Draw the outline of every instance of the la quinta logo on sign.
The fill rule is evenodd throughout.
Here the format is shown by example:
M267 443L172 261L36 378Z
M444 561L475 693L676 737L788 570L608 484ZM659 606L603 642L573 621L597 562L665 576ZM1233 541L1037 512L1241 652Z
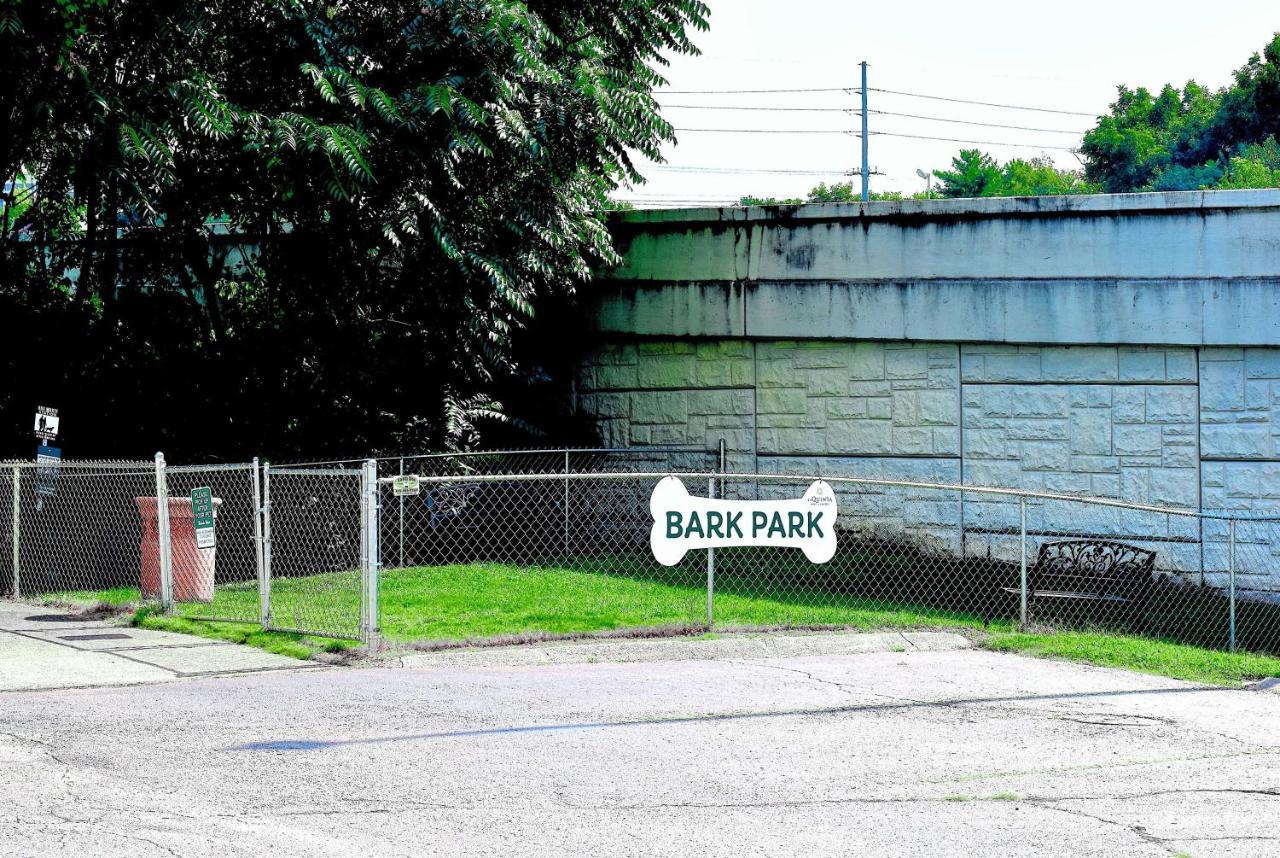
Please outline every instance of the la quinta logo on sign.
M820 480L814 481L800 498L762 501L709 498L690 495L679 478L671 476L662 479L654 488L650 501L650 509L653 519L650 541L655 558L665 566L675 566L690 549L743 546L799 547L812 563L826 563L836 551L835 526L838 506L835 494L830 485Z

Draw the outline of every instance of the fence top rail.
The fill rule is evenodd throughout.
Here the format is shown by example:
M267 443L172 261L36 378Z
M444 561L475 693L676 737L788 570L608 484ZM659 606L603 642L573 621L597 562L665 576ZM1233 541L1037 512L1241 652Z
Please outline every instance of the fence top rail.
M912 488L1002 496L1022 499L1063 501L1187 517L1245 521L1280 522L1280 516L1250 516L1229 512L1207 511L1129 502L1116 499L978 485L804 474L740 473L708 471L676 471L575 473L562 471L539 474L476 474L418 477L419 483L444 484L461 482L489 483L551 481L626 480L660 479L670 476L703 480L809 482L820 480L833 484ZM398 477L380 477L378 483L392 484Z
M50 463L41 463L28 459L19 460L18 459L0 460L0 467L26 469L42 468L54 466L69 469L118 470L154 470L154 460L94 460L60 459L56 464Z
M686 446L647 446L646 447L612 448L574 447L521 449L469 451L450 453L434 453L379 457L377 461L395 461L401 459L420 459L534 455L595 453L600 454L632 454L636 455L674 453L691 453L712 456L717 452L704 447Z
M166 472L171 473L193 473L212 472L245 471L254 469L253 463L228 463L226 464L184 465L166 465Z
M328 476L357 477L362 475L361 469L337 468L317 468L280 466L264 469L272 475L301 476Z
M517 456L579 454L632 454L636 455L681 453L688 454L719 455L716 450L698 446L647 446L640 447L605 448L591 447L529 448L426 453L376 456L371 458L378 462L396 462L402 460L442 459L455 458L473 458L491 456ZM272 470L277 470L281 467L308 467L364 463L371 457L361 457L336 460L286 462Z

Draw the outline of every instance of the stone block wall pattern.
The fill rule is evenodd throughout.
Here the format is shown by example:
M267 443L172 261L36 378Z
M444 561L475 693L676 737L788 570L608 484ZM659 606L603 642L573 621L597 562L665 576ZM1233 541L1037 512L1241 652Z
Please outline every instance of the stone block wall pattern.
M712 450L724 438L730 471L845 476L981 485L1113 498L1139 503L1193 509L1228 496L1202 479L1197 353L1194 349L1141 347L1053 347L986 344L807 341L669 340L607 345L584 362L579 379L579 407L598 422L604 443L623 445L703 445ZM908 533L949 551L1005 556L1017 547L1005 537L1019 525L1013 499L938 491L885 489L874 503L867 490L841 489L851 496L842 513L842 526ZM1201 573L1201 529L1198 519L1068 503L1042 502L1028 510L1029 528L1037 538L1090 534L1154 547L1163 569ZM1264 508L1259 480L1236 476L1231 504ZM1225 568L1224 553L1208 554L1207 575ZM1280 477L1280 461L1268 473Z
M1115 498L1161 506L1280 516L1280 254L1280 190L1191 192L1024 199L922 201L628 212L611 224L624 262L594 283L592 321L605 345L582 360L577 407L595 420L607 444L727 444L731 470L762 473L851 475L990 485ZM994 496L956 497L924 489L872 491L843 488L842 526L908 534L949 551L1016 557L1017 504ZM1034 546L1060 535L1098 533L1156 549L1159 567L1219 585L1227 567L1226 529L1219 520L1038 501L1026 509ZM1280 593L1280 524L1237 528L1237 584L1244 590Z

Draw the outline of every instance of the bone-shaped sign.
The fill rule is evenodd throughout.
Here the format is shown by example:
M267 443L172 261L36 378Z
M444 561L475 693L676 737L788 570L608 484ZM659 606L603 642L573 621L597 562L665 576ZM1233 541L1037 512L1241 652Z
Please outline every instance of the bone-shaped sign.
M650 540L653 553L658 562L666 566L675 566L690 549L739 546L799 547L811 563L824 563L833 558L836 548L837 499L830 485L820 480L814 481L800 498L779 500L737 500L691 496L679 478L668 476L659 481L651 494L650 509L654 519Z

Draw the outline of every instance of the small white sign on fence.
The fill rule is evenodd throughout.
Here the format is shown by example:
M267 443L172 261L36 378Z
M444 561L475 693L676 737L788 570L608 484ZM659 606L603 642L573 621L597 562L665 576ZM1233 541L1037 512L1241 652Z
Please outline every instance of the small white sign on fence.
M800 548L811 563L820 564L829 561L836 551L837 498L831 486L822 480L814 481L800 498L780 500L737 500L691 496L679 478L671 476L662 479L654 488L650 501L650 510L654 519L650 539L652 551L658 562L666 566L675 566L690 549L744 546L786 547Z
M397 497L412 496L416 496L420 494L420 478L416 475L400 475L392 478L393 495Z

